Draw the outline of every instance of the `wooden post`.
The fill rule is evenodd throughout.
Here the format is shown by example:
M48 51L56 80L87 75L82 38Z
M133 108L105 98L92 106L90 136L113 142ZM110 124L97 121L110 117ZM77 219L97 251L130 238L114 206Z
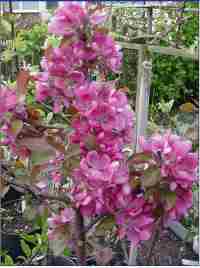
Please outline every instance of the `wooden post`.
M148 122L148 117L149 101L151 81L152 71L152 64L149 52L147 45L148 44L142 44L139 50L138 57L138 65L137 72L138 70L137 78L137 82L136 105L136 122L135 145L135 151L138 152L139 150L139 137L145 135L145 132L147 128ZM136 261L138 253L138 249L132 243L131 245L129 255L129 261L128 265L131 266L136 266ZM149 10L148 8L148 27L147 34L151 34L152 32L153 11L151 7Z
M139 150L139 137L141 136L145 136L145 132L147 128L148 122L148 117L149 99L151 82L152 70L152 66L151 61L148 56L147 53L147 47L144 45L142 45L139 51L138 60L138 68L137 83L136 104L136 131L135 136L136 134L135 141L136 147L135 149L137 153Z
M146 45L141 45L141 47L139 51L138 60L138 66L137 83L136 104L136 122L135 143L135 148L134 148L136 152L139 152L139 137L145 135L145 131L147 127L148 121L148 116L149 100L151 81L151 75L152 67L151 62L148 56L147 49ZM137 252L137 247L135 247L131 244L129 255L129 261L128 265L131 266L135 266L136 264Z

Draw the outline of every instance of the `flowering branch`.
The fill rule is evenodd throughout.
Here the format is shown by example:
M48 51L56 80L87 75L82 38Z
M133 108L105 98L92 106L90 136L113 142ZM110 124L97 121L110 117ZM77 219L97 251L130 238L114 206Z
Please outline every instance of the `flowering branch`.
M10 185L16 186L16 187L21 189L22 191L22 193L30 193L34 198L39 199L45 200L45 199L62 202L66 204L71 204L71 201L69 197L65 195L66 196L57 196L50 194L41 192L40 190L35 187L31 185L23 184L20 183L15 180L15 175L10 171L9 171L5 165L1 164L2 169L6 172L9 177L5 177L4 180Z

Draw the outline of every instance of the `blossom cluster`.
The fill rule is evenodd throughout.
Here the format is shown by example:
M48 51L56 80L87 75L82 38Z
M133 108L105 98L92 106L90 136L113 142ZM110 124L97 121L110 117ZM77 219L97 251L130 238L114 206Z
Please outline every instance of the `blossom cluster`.
M55 214L54 214L49 218L48 219L48 227L49 225L48 235L49 239L54 240L60 238L64 236L68 233L68 228L67 230L68 225L66 224L73 222L75 217L75 214L72 208L66 208L61 210L59 215Z
M175 205L171 207L167 203L163 204L165 209L165 217L172 220L179 219L187 214L188 209L192 206L192 187L193 183L197 180L197 173L198 157L197 153L191 153L192 145L190 141L184 140L180 137L169 132L162 136L160 135L154 135L148 140L141 139L141 147L144 152L152 153L153 156L157 158L160 163L160 167L162 179L164 183L168 185L169 192L174 192L176 197Z
M22 120L27 116L24 105L23 103L19 103L18 100L16 91L7 87L1 86L0 89L0 131L3 135L3 137L0 142L1 144L14 146L15 140L21 129L22 125Z
M75 89L74 94L75 95L73 104L79 115L72 122L72 127L75 129L71 136L71 143L79 143L83 154L88 152L92 148L103 153L107 153L112 160L123 158L122 151L125 145L132 143L133 139L133 124L134 114L129 105L126 95L122 92L115 89L113 84L102 82L90 82Z
M98 9L93 9L87 5L83 7L69 1L57 9L49 25L49 32L61 38L59 48L48 47L41 62L42 72L35 76L36 82L36 99L41 102L51 100L56 113L62 111L63 107L70 113L71 127L72 131L68 137L68 147L78 146L80 148L78 158L69 157L66 162L66 155L63 151L53 155L54 159L48 159L49 176L56 185L61 184L69 175L70 185L68 194L73 203L73 208L64 208L57 214L53 214L49 219L49 239L58 239L69 232L69 226L74 220L75 214L74 207L80 210L83 216L91 217L108 214L113 216L118 230L118 234L121 239L126 236L135 246L141 241L150 239L154 224L159 216L164 216L165 221L179 219L185 215L192 204L192 184L196 180L197 156L192 150L191 143L184 140L177 136L170 133L163 135L155 135L148 139L141 139L141 148L142 154L151 155L151 160L147 163L151 167L152 163L160 173L160 177L155 179L149 174L157 191L156 196L149 195L148 187L144 188L144 170L137 171L133 161L131 165L123 152L127 145L133 145L134 114L128 102L126 94L118 89L114 81L91 81L91 76L93 72L105 73L109 71L118 72L120 68L122 55L118 47L102 26L107 16ZM16 92L5 88L0 88L0 131L5 134L4 144L12 144L13 148L16 137L21 131L27 116L23 103L18 103ZM38 147L50 146L43 136ZM44 191L48 188L46 183L41 182L37 185ZM134 187L135 179L135 175L139 182L138 187ZM158 211L161 207L164 214L157 216ZM165 190L165 197L161 196L161 188ZM49 141L56 149L60 147ZM70 166L70 161L75 162L75 166ZM62 149L67 147L64 140Z
M36 76L37 83L36 86L36 97L39 102L51 97L54 103L54 111L59 112L63 106L67 108L70 106L74 91L74 88L78 87L89 80L91 71L100 69L106 71L118 72L121 64L121 60L122 56L119 47L115 43L111 36L97 28L97 25L101 24L105 21L106 17L105 15L101 15L98 11L93 11L90 9L84 8L77 4L73 3L64 3L63 7L58 8L49 25L49 32L54 34L63 38L58 48L49 47L41 63L43 69L42 73Z
M41 64L44 71L37 76L37 100L44 101L48 96L53 99L55 112L61 111L62 107L71 108L75 111L71 124L73 130L70 136L70 143L79 145L81 158L79 166L73 169L71 174L73 185L70 193L73 201L82 214L89 217L109 213L113 215L117 224L119 237L123 238L125 234L131 242L136 245L141 241L149 239L152 231L153 225L157 219L155 213L158 205L155 200L147 200L144 195L145 189L134 190L131 184L131 175L129 171L129 167L123 152L124 147L133 142L133 125L134 115L128 103L126 95L115 87L115 82L90 81L91 72L98 70L100 72L107 70L115 72L119 71L121 60L121 54L118 47L110 36L98 26L105 21L106 16L101 14L98 9L93 11L87 7L84 8L77 4L67 2L64 7L58 8L49 25L49 32L63 38L58 48L49 48L49 51L43 59ZM152 153L152 158L160 157L160 167L163 181L167 182L169 190L176 193L176 206L169 206L166 201L162 204L165 210L165 217L176 219L183 215L191 205L191 187L194 177L197 163L196 156L190 152L191 148L187 143L172 135L152 137L149 141L143 141L141 147L145 153ZM60 180L55 173L55 180Z

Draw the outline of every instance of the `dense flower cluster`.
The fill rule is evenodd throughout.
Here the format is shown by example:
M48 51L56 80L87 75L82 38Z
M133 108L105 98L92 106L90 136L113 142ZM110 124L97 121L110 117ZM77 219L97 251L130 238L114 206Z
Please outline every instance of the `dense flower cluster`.
M16 107L17 103L17 99L16 92L6 87L1 87L0 90L0 119L2 118L4 114L11 111Z
M55 112L61 111L62 107L72 108L75 112L71 125L73 130L70 136L70 143L80 145L80 165L72 170L73 185L71 195L76 207L80 209L83 215L94 216L109 213L113 215L119 228L118 232L121 238L127 235L129 240L136 245L142 240L146 240L150 238L153 225L156 220L155 213L158 204L154 201L143 198L145 189L140 187L139 191L134 191L131 182L128 165L123 152L124 147L133 142L133 122L134 116L125 94L115 88L115 82L100 82L90 81L90 74L94 71L100 71L109 70L115 72L119 70L121 62L121 54L118 47L113 40L99 25L105 21L106 16L97 9L94 11L86 6L85 8L73 3L66 3L64 7L58 8L49 25L49 32L62 37L61 45L57 48L49 48L48 52L42 61L42 67L44 72L38 75L37 90L37 100L44 101L48 96L53 99ZM172 135L165 135L164 137L156 136L148 141L142 141L143 152L152 153L153 159L160 159L160 166L163 179L167 181L169 190L176 193L176 206L170 207L166 202L162 203L165 210L165 217L176 219L183 215L191 205L191 186L194 178L197 161L196 156L189 152L191 148L189 144ZM54 175L54 180L59 181L61 176Z
M63 107L67 108L70 114L72 131L68 137L68 146L60 139L51 140L52 136L47 137L42 133L32 147L50 147L45 153L53 153L54 159L50 158L44 164L49 167L44 182L40 181L37 185L43 191L47 191L49 176L56 185L69 179L68 195L73 203L73 208L62 208L58 215L54 213L49 219L49 239L58 239L69 232L70 223L73 223L75 214L74 207L78 208L83 216L92 217L104 214L112 215L118 228L118 234L120 238L127 237L136 246L140 241L149 239L155 222L161 215L165 220L172 219L179 219L186 214L192 203L192 184L196 179L197 155L191 152L191 143L183 140L179 137L170 133L163 135L156 135L147 140L141 139L142 156L151 155L151 159L145 163L148 167L140 170L128 161L124 153L125 147L133 143L134 114L124 93L116 88L115 82L91 81L91 75L97 71L99 75L108 71L118 72L121 64L121 54L119 48L101 25L107 17L97 9L93 9L88 6L83 7L74 3L65 3L63 7L59 7L49 25L49 32L62 38L58 48L48 47L42 60L41 65L43 71L36 76L36 99L41 102L50 99L53 103L55 112L61 112ZM16 92L5 88L0 88L0 131L4 133L5 137L2 143L11 145L15 149L15 139L22 129L27 116L24 104L18 104ZM66 147L70 150L70 145L73 151L74 146L78 146L78 158L68 157L66 162ZM152 178L153 174L147 173L150 166L160 171L157 178ZM155 188L157 192L151 194L148 187L148 177L144 175L145 171L151 178L151 188ZM139 183L137 187L134 186L136 178ZM164 190L164 197L160 194ZM147 180L146 187L143 181ZM59 151L61 144L63 149ZM36 145L38 139L40 143Z
M110 70L114 72L118 72L121 64L121 60L122 56L120 50L111 37L97 28L96 25L105 21L106 16L82 7L79 5L72 3L65 3L63 7L58 8L52 20L49 25L49 31L59 36L63 36L63 40L58 48L48 48L48 51L42 61L41 65L44 71L35 78L38 79L36 97L38 101L43 101L48 97L52 97L54 104L54 111L59 112L63 106L69 107L73 94L74 88L78 87L89 79L89 74L92 70L96 70L100 69L105 71Z
M91 82L82 86L81 86L74 91L75 96L73 103L79 114L79 117L75 118L72 123L74 130L71 136L71 142L75 143L79 143L83 153L87 153L92 147L103 153L107 153L113 160L123 158L122 153L123 146L132 142L133 138L133 123L134 115L128 103L127 97L121 92L114 89L114 85L102 82Z
M137 245L140 241L147 240L150 238L155 220L152 214L152 205L148 204L145 200L143 196L132 196L132 197L121 212L118 213L116 219L117 223L120 227L119 228L119 236L121 239L125 237L125 235L127 235L129 240L134 244L132 245Z
M162 136L160 135L155 135L150 139L146 141L141 138L141 146L144 151L152 153L155 157L159 158L160 165L161 171L161 175L165 183L167 183L170 191L176 193L176 199L175 206L170 207L165 203L166 217L170 219L180 219L180 217L185 216L188 210L192 205L192 186L193 182L197 180L197 173L198 157L197 153L191 153L192 146L191 142L183 140L178 135L174 135L169 132Z
M1 144L14 146L15 140L21 129L23 124L22 121L27 116L23 103L18 103L17 95L15 90L11 89L10 88L1 86L0 89L0 131L3 135L3 137L0 142Z

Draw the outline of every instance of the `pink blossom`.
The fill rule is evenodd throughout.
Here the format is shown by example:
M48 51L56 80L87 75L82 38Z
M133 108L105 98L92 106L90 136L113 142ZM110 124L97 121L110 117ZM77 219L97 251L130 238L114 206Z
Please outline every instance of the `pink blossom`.
M75 96L74 105L80 112L84 114L89 112L92 108L96 106L97 102L97 93L94 87L91 85L87 83L86 84L76 88L75 91Z
M62 176L60 172L56 171L55 171L51 173L52 179L54 182L55 183L60 183L62 179Z
M13 90L8 89L10 88L4 87L0 87L0 116L3 116L5 113L10 111L15 108L17 103L17 99L16 92Z
M147 240L151 237L152 229L154 221L155 221L151 214L151 211L149 211L145 212L145 209L146 203L143 198L144 197L134 197L131 203L127 204L127 207L121 212L116 214L116 221L120 229L120 234L122 239L126 234L128 238L135 246L141 241L146 240Z
M97 181L109 181L111 180L113 173L113 168L111 162L111 160L108 155L104 154L103 155L99 154L95 151L90 151L87 155L85 159L82 159L80 165L81 169L85 175L89 180L93 180L98 182L94 182L97 183L99 182Z
M168 133L163 136L159 135L154 136L148 141L141 141L141 145L144 151L151 152L157 157L158 152L160 160L161 166L161 174L168 179L170 183L174 182L184 188L191 187L192 183L196 180L196 170L198 162L197 154L190 152L191 148L191 143L182 139L178 136Z
M84 26L88 19L84 9L78 4L71 3L69 2L70 3L65 3L63 7L59 7L56 11L54 16L50 22L49 25L49 32L52 33L56 35L67 36L71 36L75 34L80 28Z
M68 224L70 224L74 222L75 214L74 210L71 208L66 208L62 210L61 210L60 214L54 214L50 217L48 219L48 226L49 228L48 233L48 237L50 240L54 240L59 238L62 233L65 237L65 233L69 232L68 231L67 226L68 228Z
M103 57L105 61L106 66L110 69L115 72L117 72L121 66L122 54L121 54L119 46L117 46L112 38L112 37L109 36L99 32L96 32L93 37L92 43L92 47L94 51L95 51L98 56L103 55Z
M176 201L175 206L171 207L165 206L166 214L165 216L166 220L166 221L171 220L180 220L182 217L187 215L188 211L192 206L193 199L192 198L192 190L184 190L180 188L177 188L176 191Z

